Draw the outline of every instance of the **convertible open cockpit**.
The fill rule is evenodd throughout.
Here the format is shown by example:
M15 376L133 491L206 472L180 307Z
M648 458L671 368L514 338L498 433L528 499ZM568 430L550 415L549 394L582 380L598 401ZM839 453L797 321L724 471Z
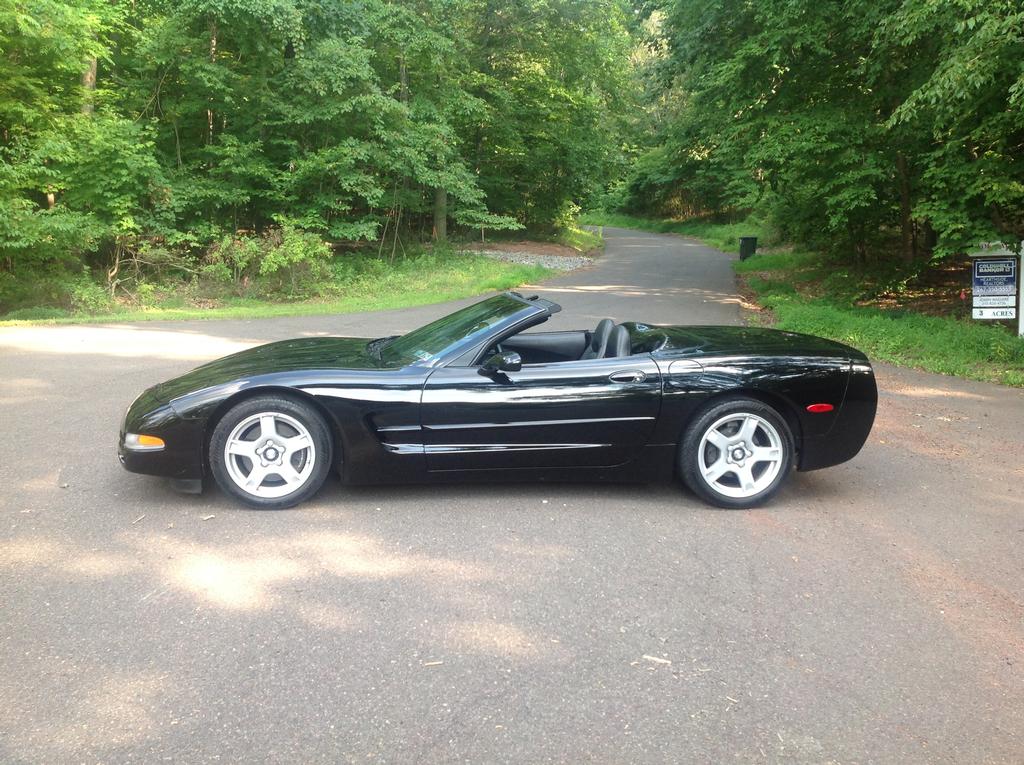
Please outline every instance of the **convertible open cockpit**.
M494 352L515 352L520 355L524 364L548 363L629 356L632 351L631 337L628 328L622 325L617 325L610 319L604 318L593 331L579 330L544 332L521 332L502 341L493 347Z

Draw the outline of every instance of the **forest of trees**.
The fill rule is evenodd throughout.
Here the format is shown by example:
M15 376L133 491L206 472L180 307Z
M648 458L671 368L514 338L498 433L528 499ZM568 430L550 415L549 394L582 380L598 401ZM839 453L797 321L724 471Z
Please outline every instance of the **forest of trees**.
M623 159L615 115L629 111L618 102L629 78L631 41L625 7L616 0L182 0L0 0L0 309L90 290L92 282L115 284L126 263L169 268L236 267L246 259L252 237L271 236L270 263L303 257L326 241L334 243L384 237L445 238L447 225L495 229L552 225L621 172Z
M127 269L236 273L260 259L260 273L327 251L327 244L443 239L452 231L550 227L593 205L653 216L760 217L786 238L858 261L889 259L912 266L962 251L980 242L1024 238L1024 8L1018 0L204 0L0 0L0 310L113 291Z
M674 216L755 214L768 221L783 238L856 261L894 260L912 268L998 239L1017 244L1024 236L1024 4L1016 0L656 0L644 6L647 54L643 64L648 119L639 134L640 153L630 175L617 188L609 204L642 214Z

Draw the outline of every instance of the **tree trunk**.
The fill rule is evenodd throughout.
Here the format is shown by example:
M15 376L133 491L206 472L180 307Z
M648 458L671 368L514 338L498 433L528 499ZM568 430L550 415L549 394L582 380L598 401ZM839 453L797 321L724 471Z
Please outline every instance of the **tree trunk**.
M86 68L81 77L81 83L85 93L81 108L81 113L86 114L92 114L94 109L93 97L96 86L97 72L97 60L94 56L87 61Z
M399 56L399 63L400 95L400 102L408 106L409 98L408 79L406 61L404 56Z
M209 30L209 60L212 65L216 63L217 45L217 39L218 31L216 19L211 19ZM213 140L214 113L212 108L207 108L207 145L212 144Z
M436 242L445 242L447 239L447 190L439 187L435 189L434 200L434 218L433 237Z
M901 245L901 254L903 262L909 264L913 262L916 256L915 245L914 226L912 216L911 191L909 172L906 157L901 152L896 155L896 165L899 187L900 209Z
M938 235L930 221L926 219L922 224L923 250L930 257L938 243Z

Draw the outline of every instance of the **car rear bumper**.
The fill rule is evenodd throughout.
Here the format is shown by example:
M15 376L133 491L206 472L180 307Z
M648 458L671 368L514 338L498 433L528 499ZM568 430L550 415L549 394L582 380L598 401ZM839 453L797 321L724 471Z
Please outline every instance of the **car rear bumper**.
M877 388L873 371L867 362L854 361L844 402L834 423L826 435L804 438L798 466L801 471L815 470L832 466L848 461L858 454L868 438L873 425L877 407Z

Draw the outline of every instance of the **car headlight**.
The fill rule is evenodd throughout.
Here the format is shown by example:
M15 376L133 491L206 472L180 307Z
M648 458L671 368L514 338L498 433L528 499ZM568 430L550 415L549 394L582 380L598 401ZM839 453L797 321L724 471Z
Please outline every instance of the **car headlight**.
M165 448L164 440L155 436L144 434L126 433L124 445L126 449L134 451L159 451Z

